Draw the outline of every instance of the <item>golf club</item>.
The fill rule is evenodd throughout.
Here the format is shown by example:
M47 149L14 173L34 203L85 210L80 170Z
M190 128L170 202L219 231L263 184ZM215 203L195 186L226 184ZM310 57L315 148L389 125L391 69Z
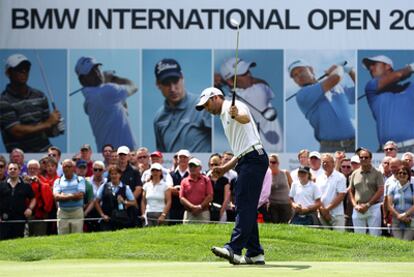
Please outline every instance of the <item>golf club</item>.
M295 93L284 100L287 102L293 98L298 94L296 93ZM326 73L324 74L317 79L317 81L319 81L328 76L328 73ZM345 61L339 65L344 66L347 64L347 61Z
M108 74L112 74L112 75L116 74L116 71L114 70L105 70L107 71L103 71L104 76ZM83 87L80 88L70 93L69 96L72 96L76 94L81 91L82 91Z
M52 92L48 81L44 67L37 50L35 50L35 54L40 70L43 81L45 84L47 93L51 102L52 107L55 112L57 109ZM61 117L59 120L59 122L54 129L53 134L56 130L56 135L63 134L65 130L64 119Z
M261 111L256 107L245 99L238 95L236 95L236 98L239 99L254 110L261 114L261 116L265 119L269 121L273 121L276 119L277 115L277 110L272 107L267 107L262 111Z
M239 22L233 18L231 18L230 21L232 26L237 27L237 31L236 46L235 59L236 57L234 68L234 74L233 85L233 89L232 94L233 92L232 101L232 106L236 105L235 104L236 94L236 89L237 73L238 57L239 39ZM233 116L232 118L234 118Z
M45 70L41 61L38 51L35 51L35 55L39 66L42 78L46 88L46 91L48 95L51 102L51 104L53 108L53 110L56 110L56 106L53 95L50 88L49 83L46 76Z

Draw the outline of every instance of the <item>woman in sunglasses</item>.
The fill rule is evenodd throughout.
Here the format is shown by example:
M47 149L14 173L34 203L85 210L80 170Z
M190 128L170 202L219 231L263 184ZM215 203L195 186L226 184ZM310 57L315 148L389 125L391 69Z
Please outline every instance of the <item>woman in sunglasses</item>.
M150 168L151 175L149 181L144 184L141 205L141 209L142 215L145 215L146 219L147 226L155 226L160 225L164 223L169 211L171 207L171 192L170 188L167 184L163 178L162 168L161 164L157 163L153 163Z
M393 232L393 236L400 239L407 240L413 240L414 236L414 232L412 222L412 214L414 214L414 185L410 182L411 178L411 172L410 168L406 166L401 166L396 175L398 182L395 182L388 190L388 208L391 213L393 217L392 222Z
M213 221L227 222L227 215L226 211L228 206L230 202L231 193L229 179L223 176L218 178L212 175L212 168L222 165L222 158L220 154L216 153L210 156L209 163L209 171L206 175L209 177L213 187L213 200L210 207L210 220Z

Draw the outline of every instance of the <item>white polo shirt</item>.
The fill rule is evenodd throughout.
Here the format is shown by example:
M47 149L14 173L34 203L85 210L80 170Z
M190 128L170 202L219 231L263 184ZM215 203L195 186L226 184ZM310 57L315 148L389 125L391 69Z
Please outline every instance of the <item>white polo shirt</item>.
M289 197L293 199L295 203L302 205L302 207L306 208L310 206L315 204L315 200L320 199L321 195L321 194L318 187L311 181L310 181L305 185L303 185L299 182L293 182L289 193Z
M321 201L325 207L329 205L339 193L346 193L347 190L346 185L346 179L344 175L338 171L334 170L330 176L328 177L325 173L318 176L316 180L316 184L321 192ZM344 215L344 208L342 203L331 210L330 214L334 216L340 215Z
M237 107L240 114L247 114L250 118L250 122L246 124L242 124L231 118L229 111L231 106L231 101L227 100L224 100L222 107L220 116L225 134L229 142L231 148L233 152L236 157L243 153L250 147L254 145L261 144L261 140L252 116L248 108L245 104L241 102L236 100L235 104Z

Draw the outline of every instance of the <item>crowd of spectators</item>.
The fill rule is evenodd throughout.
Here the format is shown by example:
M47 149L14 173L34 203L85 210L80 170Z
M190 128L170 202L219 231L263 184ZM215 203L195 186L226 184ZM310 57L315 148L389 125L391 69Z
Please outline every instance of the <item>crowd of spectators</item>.
M8 239L27 236L37 236L83 232L106 231L137 227L180 224L234 221L235 209L233 186L238 175L233 169L218 179L210 171L233 157L232 152L216 153L211 155L206 166L185 148L175 153L172 168L164 168L163 152L157 151L151 152L145 147L130 150L126 145L116 149L109 144L102 147L102 160L92 160L92 150L90 144L81 145L79 152L70 159L61 160L61 150L53 145L39 160L25 162L23 150L16 148L11 151L8 160L0 154L0 239ZM304 149L298 152L299 167L290 172L279 167L280 162L278 154L269 154L269 168L264 181L258 208L258 220L264 222L319 226L341 232L352 232L391 236L406 240L413 240L414 235L412 219L414 212L414 154L410 152L403 153L399 159L397 143L390 141L384 145L384 157L378 169L372 165L372 154L368 149L359 148L351 158L343 152L321 153Z

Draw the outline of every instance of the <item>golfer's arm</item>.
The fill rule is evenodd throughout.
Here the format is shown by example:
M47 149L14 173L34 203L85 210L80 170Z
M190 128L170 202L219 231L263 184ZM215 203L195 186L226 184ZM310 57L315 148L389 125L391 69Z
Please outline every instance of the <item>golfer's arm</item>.
M48 121L44 121L34 125L17 124L10 128L9 131L15 138L19 139L29 135L40 133L45 131L51 128L52 126Z
M250 122L250 118L248 114L238 114L234 119L241 124L246 124Z
M408 66L399 70L391 72L385 75L378 80L378 86L376 90L381 91L387 87L392 84L400 81L407 78L407 77L411 75L411 68Z
M138 91L138 88L135 83L130 80L126 78L122 78L118 76L114 76L111 81L112 82L120 85L124 85L127 87L128 95L129 97Z
M340 74L332 73L321 83L322 88L325 93L329 91L333 88L340 82L341 78Z
M238 160L237 157L234 156L232 159L225 164L223 166L224 172L228 172L229 170L234 168L236 165Z

